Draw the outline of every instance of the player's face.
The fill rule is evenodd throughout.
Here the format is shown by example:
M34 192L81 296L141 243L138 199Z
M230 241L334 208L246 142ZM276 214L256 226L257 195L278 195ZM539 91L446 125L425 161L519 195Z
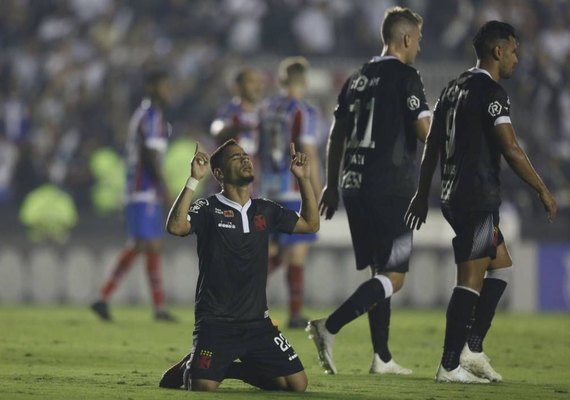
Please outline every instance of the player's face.
M518 62L518 43L516 39L512 37L510 37L508 42L505 42L501 47L501 57L499 63L499 74L502 79L507 79L511 77L514 71L515 66Z
M163 103L167 104L171 102L173 95L173 90L171 82L169 78L165 78L160 80L160 81L156 83L156 95Z
M239 185L244 185L248 184L254 180L253 166L249 156L240 146L230 146L225 151L226 153L225 158L226 160L224 170L224 183L229 183Z
M240 97L250 102L255 103L259 102L262 96L263 88L263 84L261 76L255 71L252 71L247 73L244 77L243 81L238 88Z

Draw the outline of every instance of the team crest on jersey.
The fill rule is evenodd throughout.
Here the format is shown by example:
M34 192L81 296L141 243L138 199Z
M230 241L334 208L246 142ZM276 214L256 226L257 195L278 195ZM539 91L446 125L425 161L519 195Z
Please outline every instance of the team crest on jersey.
M414 95L411 96L407 98L407 105L410 110L413 111L419 108L420 106L420 102L419 98Z
M265 216L263 215L255 215L254 218L254 224L255 228L257 231L261 231L266 230L267 226L267 222Z
M199 199L189 208L189 212L198 213L201 207L209 205L208 200L204 199Z
M211 365L211 361L213 354L211 351L203 350L201 350L199 355L196 361L196 367L199 369L209 369Z
M500 114L502 110L502 105L497 101L493 101L495 102L490 103L488 109L489 114L494 117Z
M232 218L234 217L234 213L233 210L224 210L223 213L224 217L228 218Z

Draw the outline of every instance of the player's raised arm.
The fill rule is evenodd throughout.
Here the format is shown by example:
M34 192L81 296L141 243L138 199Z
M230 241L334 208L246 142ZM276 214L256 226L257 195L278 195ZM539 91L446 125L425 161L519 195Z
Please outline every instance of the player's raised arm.
M556 201L538 174L533 167L525 152L519 145L513 128L511 124L505 123L494 126L494 133L498 139L502 154L506 161L516 174L537 192L540 199L543 204L548 216L550 223L555 218L557 211L557 206Z
M192 202L194 192L199 182L207 173L209 164L209 159L207 154L198 151L198 144L195 153L191 162L191 175L188 179L184 188L182 189L171 208L166 223L166 230L171 234L179 236L187 235L191 229L191 224L188 220L187 215Z
M309 157L305 154L300 152L296 152L294 143L290 144L291 163L290 170L297 179L301 196L301 206L300 217L294 229L293 233L314 233L318 231L320 227L320 223L317 204L311 182L311 170Z

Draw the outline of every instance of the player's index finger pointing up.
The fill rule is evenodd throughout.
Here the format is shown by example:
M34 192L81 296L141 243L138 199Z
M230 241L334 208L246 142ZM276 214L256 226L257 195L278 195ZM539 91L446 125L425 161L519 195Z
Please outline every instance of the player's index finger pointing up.
M198 151L199 147L199 142L196 142L195 152L194 155L196 155Z
M292 141L290 144L290 153L292 157L294 157L296 153L295 146L295 145Z

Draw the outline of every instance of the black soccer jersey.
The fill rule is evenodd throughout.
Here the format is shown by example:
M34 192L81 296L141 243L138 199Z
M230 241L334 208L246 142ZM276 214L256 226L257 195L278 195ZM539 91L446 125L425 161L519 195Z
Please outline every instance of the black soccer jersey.
M411 197L415 191L417 170L416 159L417 137L413 125L416 120L430 115L422 81L417 70L393 57L375 57L351 76L344 85L338 98L338 103L335 113L336 119L343 119L348 125L341 183L344 195L367 193Z
M200 199L193 203L189 210L188 217L191 224L191 233L196 233L199 262L199 276L196 290L195 309L196 325L198 329L201 322L207 320L213 320L231 322L243 322L263 319L267 314L266 288L268 257L268 241L270 233L275 232L291 233L299 218L298 214L266 199L251 199L243 207L220 194L216 194L205 199Z
M511 123L509 114L511 102L502 86L495 82L486 70L471 68L449 83L440 96L434 112L434 119L431 134L440 142L441 198L442 206L468 210L497 210L500 204L500 161L501 153L493 133L494 126L504 123Z

